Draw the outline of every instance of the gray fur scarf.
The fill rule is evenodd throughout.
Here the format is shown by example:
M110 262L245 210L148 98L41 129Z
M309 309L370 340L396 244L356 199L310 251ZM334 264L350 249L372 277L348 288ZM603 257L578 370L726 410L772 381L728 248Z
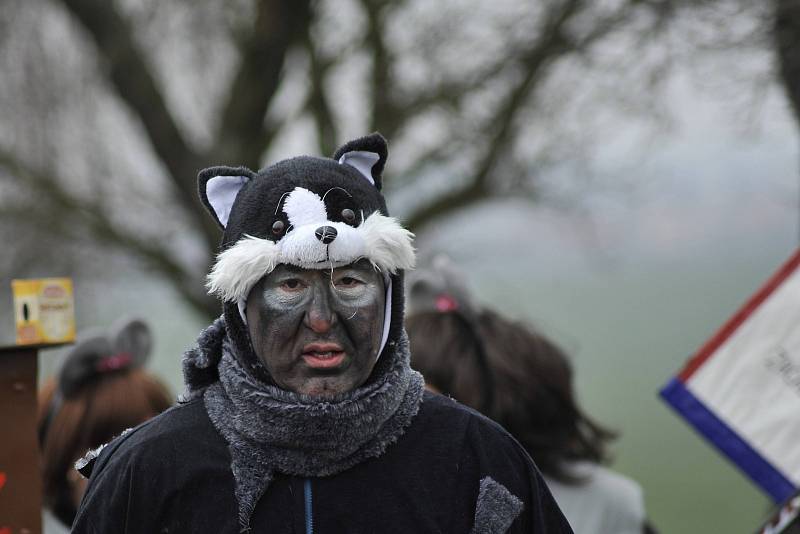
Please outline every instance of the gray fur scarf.
M201 335L200 346L185 357L184 366L207 368L215 363L219 379L199 390L186 380L189 387L187 397L202 395L211 421L228 443L231 456L241 531L248 531L250 517L276 472L294 476L311 477L334 475L370 458L378 457L403 434L418 411L425 384L420 374L410 368L408 344L405 334L398 342L390 343L381 358L391 358L391 365L376 366L384 371L356 390L325 401L312 397L287 391L253 378L243 367L233 353L234 347L226 335L218 344L219 335L224 332L224 324L218 320Z

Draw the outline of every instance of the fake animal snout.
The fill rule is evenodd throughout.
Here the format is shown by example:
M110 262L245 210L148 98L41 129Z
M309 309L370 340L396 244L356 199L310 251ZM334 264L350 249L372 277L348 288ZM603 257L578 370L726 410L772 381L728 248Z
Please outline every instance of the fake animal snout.
M324 244L326 245L329 244L335 240L337 236L337 231L334 227L330 226L322 226L316 229L315 234L316 238Z

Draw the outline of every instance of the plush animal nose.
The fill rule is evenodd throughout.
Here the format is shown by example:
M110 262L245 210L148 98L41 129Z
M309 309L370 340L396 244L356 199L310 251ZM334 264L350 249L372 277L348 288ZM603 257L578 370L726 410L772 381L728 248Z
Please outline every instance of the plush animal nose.
M315 232L315 236L324 244L328 244L332 242L336 239L337 235L337 231L334 227L330 226L322 226L317 228Z

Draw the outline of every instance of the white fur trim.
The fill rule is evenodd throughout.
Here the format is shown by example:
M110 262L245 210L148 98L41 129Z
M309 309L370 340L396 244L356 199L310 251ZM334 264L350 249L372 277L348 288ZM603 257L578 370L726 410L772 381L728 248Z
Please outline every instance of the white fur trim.
M324 203L321 197L315 193L306 189L297 186L286 198L284 204L283 211L287 214L290 224L296 228L310 224L323 225L327 220L327 215Z
M246 299L241 298L237 302L237 307L240 315L245 326L248 324L246 314Z
M386 292L384 318L382 338L379 350L376 355L376 360L379 358L388 340L392 315L392 279L390 278L384 273Z
M372 174L372 168L380 159L380 155L374 152L364 151L351 151L342 155L338 161L341 164L346 164L356 168L372 185L376 185Z
M217 256L217 260L207 278L207 287L210 293L215 293L221 300L235 302L240 299L246 299L251 288L267 273L271 272L279 262L280 250L276 243L266 239L246 235L235 244Z
M361 230L365 242L366 256L373 264L381 270L394 274L399 270L413 269L415 265L415 251L412 245L414 234L401 226L395 217L387 217L375 212L366 219L358 229Z
M359 229L340 222L323 221L294 229L280 241L281 255L281 262L307 268L317 268L318 264L322 263L321 267L330 267L331 263L340 265L347 264L366 254L365 241ZM322 225L333 227L337 232L337 236L334 241L327 245L322 243L315 235L316 229Z
M123 437L134 429L130 427L121 432L118 437L112 438L112 440L86 452L84 456L76 461L73 466L79 472L92 462L97 459L106 446L114 439ZM88 478L86 475L84 478Z
M368 259L379 271L394 275L398 270L414 268L415 252L412 245L413 234L402 227L396 219L374 212L357 228L343 223L324 220L294 228L278 242L247 236L220 254L208 277L207 289L225 301L236 302L245 300L253 286L280 263L290 264L309 269L323 269L344 266L363 258ZM337 231L337 238L328 245L321 243L313 233L321 225L333 226Z
M231 208L239 191L249 179L244 176L214 176L206 182L206 196L218 219L224 228L227 226Z

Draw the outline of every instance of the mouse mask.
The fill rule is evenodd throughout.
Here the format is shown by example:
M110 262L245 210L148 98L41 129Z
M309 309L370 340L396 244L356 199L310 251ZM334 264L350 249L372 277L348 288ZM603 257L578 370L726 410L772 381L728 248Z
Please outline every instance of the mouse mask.
M350 142L338 149L332 159L304 156L281 161L256 173L246 168L216 167L202 171L199 176L200 198L224 231L220 251L208 277L208 290L222 300L228 333L241 354L252 354L247 332L245 308L247 296L256 284L279 265L286 264L306 269L329 270L366 260L383 276L386 289L386 309L380 353L387 344L398 339L402 331L403 296L402 271L414 266L413 235L388 214L381 191L383 170L387 157L387 142L377 133ZM258 372L259 364L249 357L245 361Z

